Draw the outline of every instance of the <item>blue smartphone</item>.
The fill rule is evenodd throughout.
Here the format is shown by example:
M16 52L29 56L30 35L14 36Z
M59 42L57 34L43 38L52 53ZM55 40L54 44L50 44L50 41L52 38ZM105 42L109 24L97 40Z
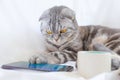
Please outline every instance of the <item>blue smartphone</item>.
M44 63L36 64L32 64L28 62L20 61L21 62L16 62L3 65L2 66L3 69L11 69L9 70L14 69L24 69L35 70L40 71L53 72L64 71L68 71L66 72L70 71L68 72L73 71L73 67L71 66L64 65L56 64L50 64Z

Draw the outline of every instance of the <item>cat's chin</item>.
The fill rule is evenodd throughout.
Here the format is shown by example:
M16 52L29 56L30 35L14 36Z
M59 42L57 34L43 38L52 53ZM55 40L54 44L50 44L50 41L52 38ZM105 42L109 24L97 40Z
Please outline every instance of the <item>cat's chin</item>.
M63 43L59 41L54 41L54 44L59 45L61 45Z

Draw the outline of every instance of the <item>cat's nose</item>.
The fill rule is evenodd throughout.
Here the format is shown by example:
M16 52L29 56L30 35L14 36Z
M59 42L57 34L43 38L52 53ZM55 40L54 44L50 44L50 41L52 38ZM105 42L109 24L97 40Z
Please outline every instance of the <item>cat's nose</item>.
M54 41L58 41L59 38L57 37L53 38L56 40Z
M56 35L54 37L55 41L58 41L59 37L60 36Z
M55 39L55 41L58 41L58 39Z

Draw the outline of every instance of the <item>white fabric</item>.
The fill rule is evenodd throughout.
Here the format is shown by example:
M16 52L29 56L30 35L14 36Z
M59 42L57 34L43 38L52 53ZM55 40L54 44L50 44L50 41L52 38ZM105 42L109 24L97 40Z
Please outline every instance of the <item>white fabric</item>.
M108 26L114 28L119 28L120 26L120 14L119 16L120 12L120 0L75 0L74 8L77 15L77 20L80 25L91 25L89 24L93 25L91 24L98 25L103 25Z
M50 73L47 72L43 72L45 73L41 72L34 71L30 71L26 70L28 71L24 70L20 71L19 70L15 71L11 70L6 70L0 69L0 80L87 80L82 77L77 75L76 73L72 72L65 72L67 73L63 72L48 72ZM94 78L88 80L106 80L105 77L106 74L102 74Z

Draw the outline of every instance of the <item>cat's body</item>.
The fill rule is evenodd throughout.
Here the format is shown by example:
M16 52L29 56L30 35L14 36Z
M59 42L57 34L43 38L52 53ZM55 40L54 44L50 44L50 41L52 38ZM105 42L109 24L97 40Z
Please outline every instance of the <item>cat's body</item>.
M120 46L119 48L120 44L120 29L115 29L102 26L98 25L89 25L87 26L80 26L80 30L82 38L81 36L81 38L83 42L83 50L88 50L86 51L94 50L105 51L109 51L114 53L114 52L118 54L119 56L120 54ZM97 48L97 45L102 46L103 44L103 47Z
M77 57L77 52L83 50L87 50L87 51L91 50L102 51L108 51L112 53L118 53L116 54L120 55L120 29L114 29L97 25L95 26L92 25L88 26L78 26L77 21L76 21L74 12L70 9L66 7L62 6L57 7L56 5L55 7L51 8L44 12L40 19L41 25L41 31L44 37L45 41L46 49L45 53L42 53L34 56L30 58L30 62L33 63L40 63L45 62L54 64L58 63L62 63L73 60L74 61L76 61ZM117 69L119 65L119 62L117 62L116 64L115 62L114 68ZM114 64L114 61L113 62Z

